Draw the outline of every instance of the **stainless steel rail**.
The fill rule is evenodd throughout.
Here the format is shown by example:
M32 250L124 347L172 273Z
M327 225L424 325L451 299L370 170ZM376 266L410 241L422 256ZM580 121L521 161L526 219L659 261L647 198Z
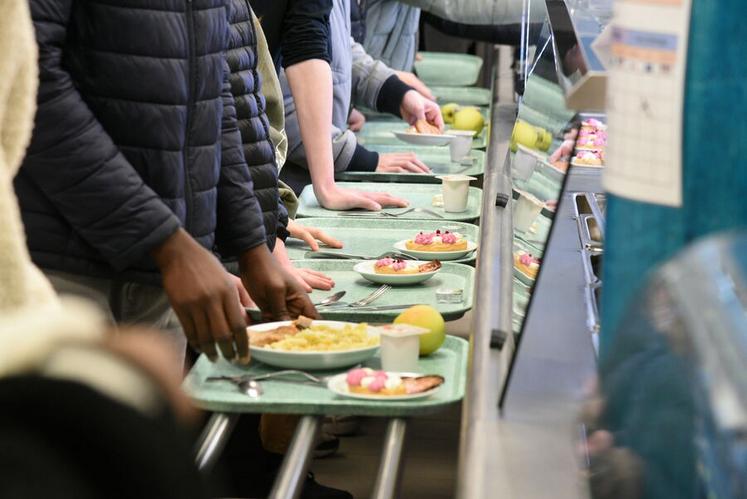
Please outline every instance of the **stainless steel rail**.
M238 414L234 414L214 413L210 418L201 435L197 442L196 451L196 462L197 466L200 471L209 471L217 460L234 428L239 416Z
M394 418L389 421L385 437L382 455L371 499L390 499L398 496L400 480L400 474L403 458L402 459L406 430L406 420L399 418Z
M306 477L311 453L320 424L320 418L316 416L303 416L298 423L293 439L285 456L268 499L295 499L299 497Z
M486 422L495 421L498 417L497 403L500 390L499 381L506 376L500 370L496 357L513 351L513 335L511 331L511 302L512 298L511 267L512 230L511 217L511 193L510 180L505 169L508 152L508 144L515 119L516 108L514 104L504 105L495 102L493 108L491 135L483 187L483 202L481 222L481 246L477 264L479 275L475 292L480 298L480 305L474 309L467 391L463 405L459 458L458 479L456 497L460 499L476 499L482 497L486 473L490 473L489 465L496 435L486 435L483 431ZM491 349L491 342L499 334L505 341L501 353ZM506 195L509 201L505 207L496 206L498 193Z

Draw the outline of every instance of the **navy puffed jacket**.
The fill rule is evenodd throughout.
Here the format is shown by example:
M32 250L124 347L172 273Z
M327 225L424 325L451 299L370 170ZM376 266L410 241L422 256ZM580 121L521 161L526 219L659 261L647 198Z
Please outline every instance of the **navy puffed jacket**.
M40 267L90 275L121 278L154 277L155 266L148 253L182 226L203 246L223 256L234 256L265 242L265 230L250 174L243 152L225 57L229 35L227 0L30 0L39 49L40 83L35 129L24 165L15 181L32 257Z
M230 70L230 78L231 90L235 100L238 127L240 132L246 161L249 166L253 181L255 193L261 209L269 247L274 248L276 235L285 236L288 222L288 214L279 197L278 186L278 172L274 147L270 139L270 126L266 111L266 102L261 90L262 86L261 76L258 69L257 37L248 0L230 0L229 11L230 33L227 60Z

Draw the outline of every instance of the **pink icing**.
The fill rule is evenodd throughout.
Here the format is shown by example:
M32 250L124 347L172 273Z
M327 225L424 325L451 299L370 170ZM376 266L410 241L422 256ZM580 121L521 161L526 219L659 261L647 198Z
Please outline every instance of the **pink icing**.
M534 257L530 254L526 253L523 253L519 258L520 263L526 266L530 266L533 264L539 264L540 262L539 258Z
M445 233L441 235L441 239L444 244L456 244L458 240L457 236L452 233L448 232L445 232Z
M582 123L582 126L585 126L597 128L605 128L606 126L605 124L598 120L592 118L592 119L587 120Z
M432 233L422 233L422 232L415 236L414 243L419 244L425 245L432 244L434 236L436 236Z
M601 159L601 154L597 151L580 151L577 155L579 159Z
M386 377L376 377L375 380L368 385L368 390L372 392L380 392L385 386L386 381Z
M406 262L402 260L396 260L391 264L392 268L396 271L399 271L404 270L407 266Z
M382 378L385 380L389 377L385 371L375 371L372 375L376 378Z
M348 385L353 386L360 386L362 379L368 375L365 369L354 369L348 372L347 377L347 381Z
M376 261L375 266L378 267L385 267L391 265L395 262L395 260L387 257Z

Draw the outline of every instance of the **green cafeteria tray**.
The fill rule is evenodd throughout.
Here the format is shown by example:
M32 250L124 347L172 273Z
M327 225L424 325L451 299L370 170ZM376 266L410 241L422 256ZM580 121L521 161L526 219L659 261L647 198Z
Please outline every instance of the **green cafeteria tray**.
M320 228L344 243L344 248L340 250L321 248L325 251L340 251L370 257L374 257L393 250L396 242L413 237L419 231L434 231L438 229L444 229L461 233L470 241L479 242L479 226L458 222L443 222L432 220L423 220L416 222L410 220L351 218L307 218L295 220L301 225ZM291 260L301 260L310 249L302 240L290 238L286 242L286 249ZM474 261L476 257L476 251L463 258L449 262L466 263Z
M398 117L388 113L383 113L375 111L370 110L366 108L361 108L363 109L359 109L365 116L368 122L402 122L402 120ZM488 107L478 106L478 108L483 116L487 122L489 120L490 110Z
M414 65L416 74L427 85L464 86L471 86L476 84L483 64L482 58L476 56L464 54L440 52L426 52L419 52L420 60L415 61Z
M472 164L464 164L451 161L449 149L445 147L430 147L406 145L406 147L383 145L372 145L370 149L380 153L403 152L401 151L413 152L432 170L433 174L401 173L387 173L350 171L336 172L335 177L339 180L385 182L442 183L436 176L438 175L453 174L460 174L472 176L482 176L485 168L485 151L474 149L469 153L473 160Z
M406 123L402 121L395 122L391 121L375 121L366 123L362 130L356 133L358 143L367 147L375 145L384 145L401 146L401 151L406 151L411 145L399 139L394 135L394 131L404 131L409 127ZM486 125L481 132L474 138L472 147L480 149L487 147L488 123L490 122L486 120ZM448 151L448 146L441 146L446 150ZM449 126L447 125L445 131L447 134Z
M492 94L489 89L478 87L456 87L434 86L430 88L440 105L453 102L463 106L469 105L478 106L490 106L492 102Z
M442 262L442 268L434 277L422 283L402 286L392 286L392 289L371 304L373 306L382 306L408 304L426 304L435 307L447 321L458 319L473 307L473 291L475 276L475 269L468 265L458 263ZM293 266L320 271L332 278L336 287L331 291L314 290L310 296L313 303L319 302L334 292L343 290L347 291L343 301L350 303L365 297L381 286L362 278L353 268L360 261L352 260L296 260ZM392 322L404 309L373 311L341 306L326 306L318 309L324 319L345 321ZM436 303L436 290L443 287L463 289L463 303Z
M408 208L384 208L385 212L394 214L402 212L410 208L422 208L430 210L443 216L443 220L464 221L472 221L480 217L482 199L482 191L475 187L469 187L467 211L456 213L446 213L443 208L434 207L432 202L435 195L441 194L441 186L432 184L390 183L386 184L371 182L336 182L339 187L368 191L386 192L394 196L406 199L410 204ZM297 212L298 218L321 217L331 217L347 219L354 218L390 219L376 212L367 212L357 211L358 217L349 217L343 212L326 209L320 206L315 196L311 185L307 185L299 197L299 206ZM428 213L412 211L404 215L398 219L423 220L442 220Z
M406 401L370 401L339 397L325 387L285 381L269 380L261 382L264 393L258 399L252 399L238 391L231 382L206 382L208 376L234 375L259 375L277 370L264 364L254 362L248 366L234 365L222 359L212 364L204 355L200 357L184 381L183 388L197 406L207 411L230 413L283 413L312 415L345 415L399 417L433 413L462 399L465 391L468 344L466 340L452 336L447 336L443 345L438 351L419 360L420 370L424 373L441 375L446 379L439 391L429 398ZM378 355L365 363L368 367L381 368ZM345 370L317 373L323 376L345 371Z

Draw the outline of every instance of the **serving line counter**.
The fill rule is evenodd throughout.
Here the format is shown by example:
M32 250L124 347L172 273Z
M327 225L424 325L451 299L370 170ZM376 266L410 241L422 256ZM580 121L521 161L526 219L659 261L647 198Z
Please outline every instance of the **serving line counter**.
M562 124L566 118L578 125L586 116L570 119L563 107L598 102L599 84L605 77L596 72L565 74L563 55L576 52L580 45L583 58L589 58L588 20L597 21L605 16L591 16L578 1L546 0L549 16L540 34L529 41L537 49L519 106L517 125L505 116L512 112L510 106L494 105L493 132L486 162L481 230L482 245L477 264L476 296L480 297L474 310L468 384L463 404L457 499L503 498L576 498L590 497L583 472L588 462L579 452L586 433L579 420L580 404L596 372L596 336L598 329L596 300L601 286L593 264L602 252L604 215L600 208L601 168L594 166L574 166L569 169L546 244L531 249L541 256L541 267L522 326L516 320L514 266L517 239L529 239L526 233L514 226L516 203L507 202L527 185L512 157L522 153L517 130L527 124L549 131L556 139L549 150L536 143L528 145L540 164L553 162L547 155L558 147L568 126ZM546 8L543 1L534 0L531 8ZM581 18L586 19L581 35L576 30Z

